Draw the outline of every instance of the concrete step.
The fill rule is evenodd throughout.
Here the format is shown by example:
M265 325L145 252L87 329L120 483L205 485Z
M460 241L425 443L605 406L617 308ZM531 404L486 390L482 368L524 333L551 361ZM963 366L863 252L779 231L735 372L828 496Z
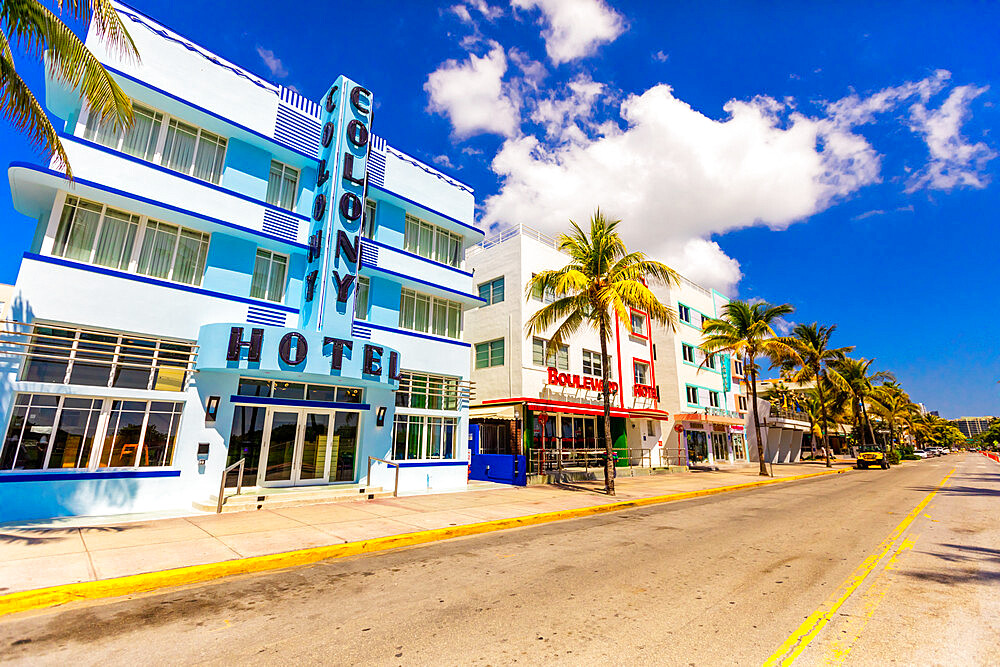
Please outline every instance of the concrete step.
M223 505L223 513L246 511L250 511L316 504L354 502L392 496L392 492L379 487L370 487L355 485L331 485L327 486L276 488L246 488L239 494L226 494ZM196 510L213 512L217 510L218 494L209 497L206 501L192 503Z

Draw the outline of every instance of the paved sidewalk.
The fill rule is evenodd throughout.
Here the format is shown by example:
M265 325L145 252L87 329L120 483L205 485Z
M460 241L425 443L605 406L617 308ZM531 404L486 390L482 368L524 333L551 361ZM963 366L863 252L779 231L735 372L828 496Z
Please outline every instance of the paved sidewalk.
M81 524L76 518L70 527L56 524L0 527L0 594L98 580L364 540L419 531L562 510L575 509L640 498L700 490L758 481L756 466L743 469L617 478L615 498L595 492L604 484L591 482L564 489L545 485L315 505L217 515L213 514L112 524L97 522ZM775 477L786 477L824 471L823 464L801 463L774 466ZM835 467L842 468L849 464L841 460Z

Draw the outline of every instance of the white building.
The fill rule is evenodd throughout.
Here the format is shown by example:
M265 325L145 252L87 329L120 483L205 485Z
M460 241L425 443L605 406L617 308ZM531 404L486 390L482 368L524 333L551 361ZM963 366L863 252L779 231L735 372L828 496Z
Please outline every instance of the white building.
M595 464L603 453L602 360L598 332L583 327L554 352L547 347L552 330L526 336L525 323L552 296L538 293L526 298L525 289L534 273L564 267L570 258L558 250L556 240L526 226L517 226L489 238L467 251L467 262L484 305L465 312L465 334L472 347L476 399L470 411L470 422L480 431L480 453L487 455L526 455L530 471L537 472L560 465ZM606 363L610 363L612 405L611 430L618 465L661 465L667 461L662 454L668 417L657 396L658 371L655 365L650 323L645 313L633 311L629 327L619 324L611 334Z

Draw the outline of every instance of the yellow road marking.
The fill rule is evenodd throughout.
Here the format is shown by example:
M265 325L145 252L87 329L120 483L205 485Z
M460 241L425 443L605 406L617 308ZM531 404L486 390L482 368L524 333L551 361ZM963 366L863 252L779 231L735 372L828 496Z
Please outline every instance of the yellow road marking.
M791 665L794 661L827 624L833 616L882 560L885 556L891 552L896 541L920 514L955 471L954 467L939 483L934 491L930 492L878 546L875 553L867 557L848 579L842 583L830 598L806 619L764 663L764 667L772 667L776 665L786 666Z
M847 472L850 469L838 469L679 493L648 497L593 506L549 512L382 537L362 541L317 547L276 554L237 559L102 580L63 585L0 595L0 616L24 611L44 608L81 600L113 597L208 581L228 576L270 571L315 563L320 561L417 545L454 538L546 523L707 496Z
M823 662L827 665L842 665L886 596L890 587L891 581L889 573L896 569L899 557L903 551L912 549L920 535L914 535L903 539L888 560L885 566L865 592L862 599L862 612L861 616L849 617L845 623L845 632L847 636L833 642L827 650L827 655Z

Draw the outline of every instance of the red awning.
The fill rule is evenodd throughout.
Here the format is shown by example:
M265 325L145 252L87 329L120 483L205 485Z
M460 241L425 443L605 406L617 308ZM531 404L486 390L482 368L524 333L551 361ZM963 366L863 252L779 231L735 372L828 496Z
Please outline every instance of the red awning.
M552 401L539 401L530 401L526 403L527 407L534 411L542 411L552 413L575 414L593 416L604 416L604 408L601 406ZM614 417L629 418L629 412L616 408L611 408L610 415Z

